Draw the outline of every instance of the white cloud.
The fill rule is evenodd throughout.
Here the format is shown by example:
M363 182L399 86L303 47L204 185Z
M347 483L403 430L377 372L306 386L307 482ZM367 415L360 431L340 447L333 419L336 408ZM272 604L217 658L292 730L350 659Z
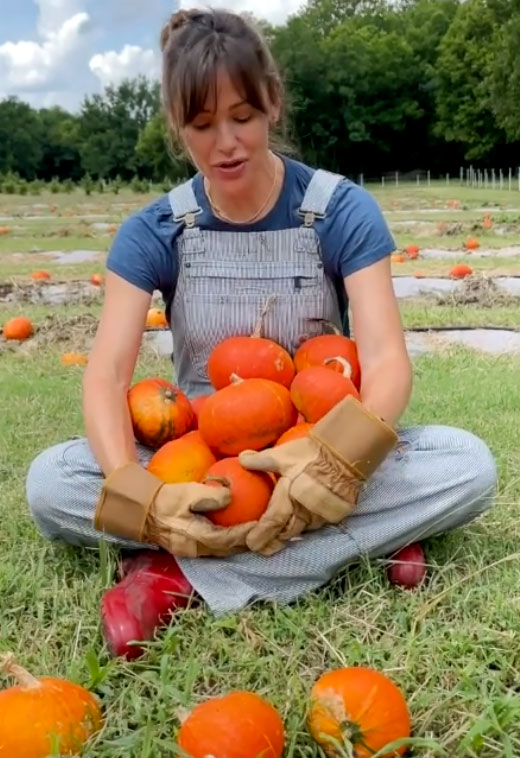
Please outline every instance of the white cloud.
M120 52L110 51L93 56L89 63L89 67L92 72L100 81L103 86L120 83L124 78L132 78L142 73L150 78L158 76L160 64L158 54L152 50L133 45L125 45Z
M52 36L56 29L61 27L67 21L84 10L84 3L80 0L34 0L39 8L38 31L42 37Z
M55 76L61 76L65 73L63 69L65 61L72 55L76 55L82 44L82 38L89 27L89 17L87 13L80 12L67 19L54 31L49 30L44 35L44 40L40 43L32 41L5 42L0 47L0 79L8 89L29 90L41 87L51 82ZM44 4L44 0L40 0L40 4Z
M222 8L237 12L242 12L249 11L258 18L262 18L274 24L281 24L285 22L290 15L295 13L299 10L306 4L306 0L212 0L204 2L203 0L180 0L180 8L185 9L196 7L204 9L209 7Z

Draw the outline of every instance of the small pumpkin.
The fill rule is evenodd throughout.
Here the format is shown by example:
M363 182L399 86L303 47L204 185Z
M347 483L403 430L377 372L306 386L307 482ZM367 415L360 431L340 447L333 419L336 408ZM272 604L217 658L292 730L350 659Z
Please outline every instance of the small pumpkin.
M250 336L234 336L226 339L217 344L210 354L208 359L207 368L210 381L217 390L229 385L233 375L237 375L244 379L253 378L262 378L277 382L288 388L295 374L295 369L293 361L289 353L280 345L272 340L262 337L263 320L268 311L272 301L268 300L254 331Z
M350 377L356 387L360 389L361 379L361 370L355 341L343 335L334 327L337 333L320 335L307 340L299 347L294 356L294 364L298 373L311 366L323 366L325 361L338 356L344 359L349 363L351 371ZM327 362L327 368L344 374L344 366L339 360Z
M405 258L402 254L398 253L395 253L391 255L391 262L394 263L403 263L405 262Z
M0 226L0 236L1 236L9 234L10 230L8 226Z
M468 250L474 250L479 248L480 247L480 243L478 239L474 237L470 237L466 240L465 244L465 248Z
M149 308L146 318L146 328L151 329L156 329L168 327L168 324L164 310L157 308Z
M268 473L252 471L243 468L236 457L228 457L218 461L210 467L202 483L212 486L224 485L231 490L231 502L225 508L205 514L216 525L226 527L258 520L266 510L274 487L274 480Z
M485 229L491 229L493 226L493 222L492 218L490 214L485 214L482 223L482 227Z
M261 378L252 378L243 380L237 376L233 376L231 385L227 386L208 397L200 412L198 423L200 432L209 446L223 456L236 456L245 449L260 450L274 443L281 434L296 423L297 413L288 390L280 383ZM330 375L336 375L331 370Z
M183 722L178 735L178 744L188 758L247 758L281 758L283 752L285 739L283 722L276 709L264 699L255 693L244 691L236 691L224 696L212 698L196 706L188 717Z
M51 276L49 272L45 270L36 270L31 273L31 278L35 281L51 280Z
M166 443L154 454L147 467L149 471L168 483L201 482L211 466L215 463L217 459L203 439L198 431L191 431L179 438Z
M0 692L0 758L47 758L57 747L60 756L78 755L89 738L101 729L103 725L101 709L94 695L79 685L68 680L49 677L35 677L15 663L13 654L5 654L0 661L0 670L17 680L17 684Z
M460 279L464 278L473 274L473 269L469 265L465 264L457 264L451 269L450 274L450 278Z
M399 688L381 672L365 667L351 667L328 671L316 681L311 692L311 704L308 719L309 731L318 744L322 746L328 756L335 757L348 753L356 758L369 758L392 742L409 737L411 727L409 711L404 697ZM403 746L382 755L388 758L397 754L403 755L408 747ZM345 753L334 746L333 741L346 749Z
M191 405L185 394L176 386L161 378L149 378L140 381L133 385L128 392L128 403L135 437L139 442L152 448L157 449L167 442L180 437L191 429L196 419Z
M90 278L90 283L95 286L102 286L103 284L103 276L98 273L94 273Z
M198 427L198 419L202 408L208 397L208 395L202 395L190 399L190 402L195 415L195 419L194 426Z
M85 354L77 353L64 353L61 357L61 363L66 366L87 365L88 363L88 358Z
M118 229L118 225L114 224L110 224L107 228L107 232L113 234L115 234L116 233Z
M290 393L292 401L299 412L303 415L307 422L314 423L323 417L338 403L347 396L351 395L359 400L360 398L359 392L350 378L350 364L339 355L327 361L333 360L342 362L344 366L344 374L339 374L324 366L312 366L298 373L292 383Z
M6 322L3 327L3 334L6 340L24 340L28 338L33 334L34 330L32 322L27 317L15 317Z
M307 436L310 430L313 426L313 424L304 421L303 423L299 423L292 427L282 434L278 440L276 441L275 446L278 446Z
M415 244L410 244L404 248L404 251L410 260L415 260L419 257L420 247Z

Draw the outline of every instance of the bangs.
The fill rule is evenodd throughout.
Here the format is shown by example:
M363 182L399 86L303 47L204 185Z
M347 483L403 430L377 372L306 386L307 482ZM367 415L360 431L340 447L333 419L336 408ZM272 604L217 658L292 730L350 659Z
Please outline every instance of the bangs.
M216 107L218 82L218 77L222 70L226 72L240 97L255 109L266 112L265 92L262 87L265 77L256 55L250 43L234 39L217 40L213 37L206 38L193 46L186 58L184 64L177 74L177 81L173 85L177 91L172 99L177 105L176 122L182 126L191 123L200 112L207 108L213 111Z

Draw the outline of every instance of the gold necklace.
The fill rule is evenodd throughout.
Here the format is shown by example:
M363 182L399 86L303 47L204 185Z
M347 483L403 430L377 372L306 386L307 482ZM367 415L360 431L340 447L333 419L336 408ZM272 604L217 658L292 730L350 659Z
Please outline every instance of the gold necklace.
M204 182L205 190L211 207L214 213L224 220L234 224L250 224L260 216L268 205L272 198L273 193L276 187L279 171L279 163L271 152L270 154L275 161L273 182L268 195L260 208L248 219L238 221L230 217L226 214L216 205L211 196L209 185L205 177Z

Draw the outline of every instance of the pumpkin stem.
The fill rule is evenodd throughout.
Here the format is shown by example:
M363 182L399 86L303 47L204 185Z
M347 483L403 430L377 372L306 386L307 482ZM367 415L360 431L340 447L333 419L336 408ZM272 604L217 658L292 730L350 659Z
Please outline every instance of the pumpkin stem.
M20 685L25 689L38 689L42 686L38 679L37 679L25 669L17 664L16 665L14 653L8 653L0 657L0 671L15 678Z
M343 377L350 379L352 375L352 368L350 364L344 357L340 356L332 357L324 360L324 364L328 364L334 362L338 362L343 368Z
M231 484L230 480L226 477L217 475L208 475L204 478L203 483L210 481L217 482L225 487L231 488Z
M270 295L266 301L251 337L256 338L261 338L262 334L264 322L266 316L271 309L276 299L274 295Z
M235 373L231 373L230 376L230 383L234 385L241 383L244 381L240 376Z

